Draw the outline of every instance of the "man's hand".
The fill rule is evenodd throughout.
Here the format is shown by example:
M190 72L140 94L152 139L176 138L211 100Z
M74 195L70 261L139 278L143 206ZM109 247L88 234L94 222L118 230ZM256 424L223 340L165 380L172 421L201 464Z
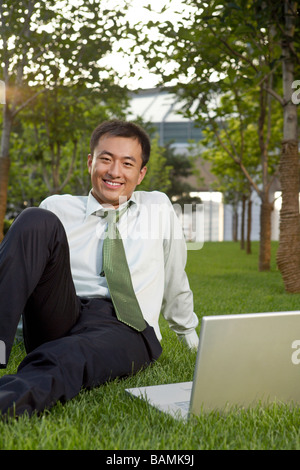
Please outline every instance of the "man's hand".
M177 335L179 340L185 343L189 349L193 350L196 349L197 351L199 343L199 338L195 330L193 330L193 331L187 334L179 334Z

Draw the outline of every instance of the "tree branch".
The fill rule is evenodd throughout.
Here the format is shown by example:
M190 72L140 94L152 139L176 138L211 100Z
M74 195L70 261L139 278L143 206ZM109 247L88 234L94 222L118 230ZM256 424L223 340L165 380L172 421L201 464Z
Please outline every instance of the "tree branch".
M225 45L225 47L229 50L231 54L239 58L243 61L250 65L257 73L258 71L258 70L256 66L254 64L249 58L244 56L235 50L221 37L216 34L212 28L210 28L211 32L214 34L215 38Z
M12 112L12 116L13 118L23 109L31 102L38 97L38 96L46 91L46 89L43 89L36 93L25 101L25 102Z
M69 181L73 173L73 170L76 157L77 153L77 141L74 141L73 143L74 147L73 148L72 157L68 171L65 179L60 186L60 191L62 190Z
M281 106L285 106L287 104L285 100L271 88L268 86L266 86L262 88L273 96L281 105Z
M228 154L233 160L234 162L240 166L241 170L251 185L257 193L261 199L262 196L262 192L261 191L255 182L251 177L247 170L241 161L241 160L236 157L235 156L226 145L219 135L219 133L214 125L213 126L213 131L215 134L219 143L221 146ZM211 117L210 119L211 123L213 124Z

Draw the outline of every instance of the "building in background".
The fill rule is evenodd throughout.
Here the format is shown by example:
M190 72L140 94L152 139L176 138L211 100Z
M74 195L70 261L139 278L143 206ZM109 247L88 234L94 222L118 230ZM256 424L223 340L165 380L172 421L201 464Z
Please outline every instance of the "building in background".
M129 118L134 119L139 117L146 123L151 123L156 130L159 137L159 142L162 146L171 142L175 152L185 157L190 152L191 140L201 143L202 135L201 129L191 120L184 117L180 112L182 106L177 97L167 89L156 89L141 90L131 95L129 113ZM190 216L182 217L183 226L187 238L193 240L203 236L205 241L233 241L233 223L234 219L233 206L224 204L222 193L211 190L215 178L210 171L210 163L199 158L197 163L201 176L201 183L193 175L189 179L190 184L198 190L190 195L200 197L204 206L204 234L197 235L195 231L195 223ZM254 191L252 197L252 209L251 240L255 241L260 239L260 199ZM279 221L280 199L276 202L272 217L272 240L278 240L279 234ZM241 219L242 208L238 207L238 220ZM245 234L247 229L247 220L245 220ZM278 188L274 187L274 193ZM276 196L280 195L277 191Z

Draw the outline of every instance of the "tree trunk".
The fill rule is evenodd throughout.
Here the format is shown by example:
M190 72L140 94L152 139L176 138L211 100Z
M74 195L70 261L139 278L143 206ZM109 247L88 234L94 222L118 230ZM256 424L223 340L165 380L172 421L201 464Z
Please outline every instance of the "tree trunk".
M4 220L6 212L7 200L7 193L9 177L9 166L10 168L9 149L10 137L12 125L12 118L7 104L4 104L3 117L3 123L1 139L0 160L0 243L2 240L4 235L3 232Z
M2 241L3 237L4 220L6 212L7 196L7 192L9 175L10 159L7 157L0 157L0 242Z
M292 293L300 293L300 229L299 206L299 164L297 122L297 105L292 102L292 84L294 80L294 57L291 51L295 25L295 17L297 13L297 2L291 2L285 0L284 4L285 8L285 28L282 42L283 97L284 102L283 111L284 118L282 151L279 171L282 195L282 205L280 213L280 233L279 246L277 254L277 263L282 276L286 291Z
M300 292L300 231L299 208L299 167L298 142L294 141L283 142L282 150L282 154L280 166L280 178L282 193L282 205L280 213L280 237L279 246L277 254L277 263L282 276L286 291L292 293L296 293Z
M245 248L245 223L246 205L246 196L243 195L242 198L242 204L241 223L241 235L240 244L240 248L243 249Z
M271 216L273 208L273 203L270 203L267 196L264 196L262 199L260 213L260 243L259 266L259 271L270 271L271 255Z
M251 237L252 219L252 205L251 194L248 199L248 203L247 222L247 243L246 252L247 254L251 254L252 253L251 244Z
M238 213L236 204L234 204L233 207L232 227L232 237L234 242L237 242L238 240Z

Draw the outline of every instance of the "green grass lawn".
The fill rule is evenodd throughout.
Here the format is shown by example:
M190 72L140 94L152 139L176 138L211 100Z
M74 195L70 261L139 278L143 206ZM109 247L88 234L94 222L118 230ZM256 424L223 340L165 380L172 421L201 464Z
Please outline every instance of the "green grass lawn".
M161 319L163 354L156 364L132 377L110 383L90 391L85 391L67 404L58 404L40 416L24 417L6 422L0 421L0 449L55 449L142 450L146 449L157 450L239 449L300 449L300 409L279 405L248 410L241 410L224 415L216 412L192 418L188 423L178 421L156 410L139 400L133 400L125 393L125 388L130 387L192 380L196 354L188 351L184 345L180 344L165 322ZM258 273L258 244L253 242L253 255L248 255L241 251L238 244L224 242L220 243L206 243L201 251L188 251L187 270L195 298L195 310L201 320L202 315L243 313L286 310L297 310L300 306L300 295L292 295L285 293L280 273L276 269L275 258L277 244L273 244L271 272ZM0 371L0 375L14 372L24 354L23 343L15 343L8 369Z

